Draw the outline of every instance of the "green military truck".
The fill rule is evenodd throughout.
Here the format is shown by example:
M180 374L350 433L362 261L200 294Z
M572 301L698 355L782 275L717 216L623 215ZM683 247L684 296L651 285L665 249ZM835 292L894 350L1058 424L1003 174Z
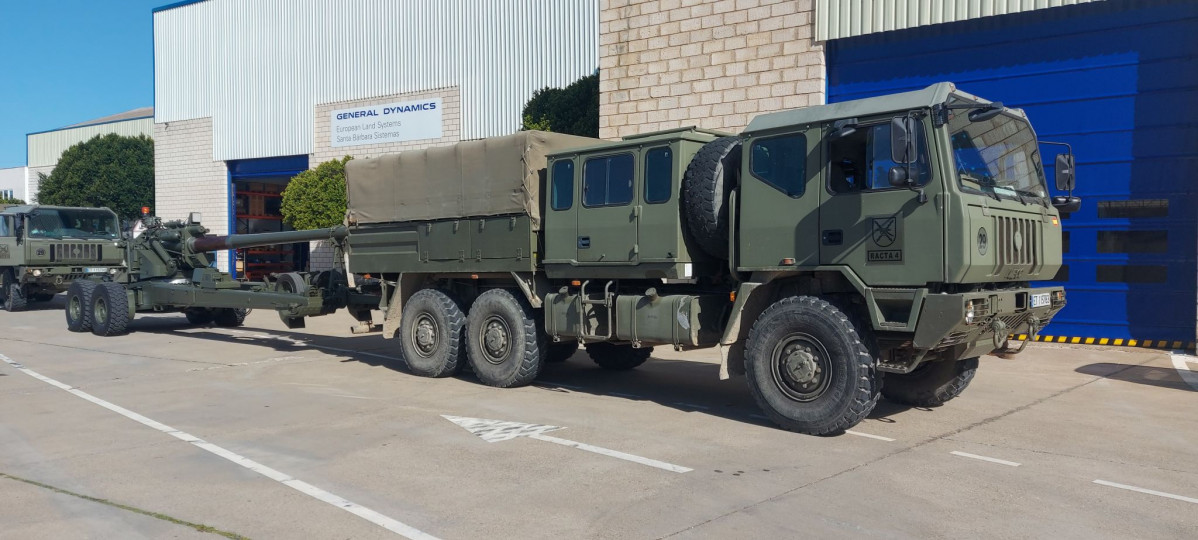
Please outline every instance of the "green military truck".
M123 253L117 247L121 234L118 217L108 208L79 208L33 205L17 205L0 209L0 303L9 311L21 311L31 301L48 301L57 293L65 291L75 279L87 277L110 279L122 269Z
M980 355L1008 349L1010 333L1036 334L1066 303L1062 287L1033 287L1030 282L1052 278L1063 261L1060 212L1076 210L1071 154L1056 159L1056 186L1070 195L1050 197L1036 135L1023 112L981 99L943 82L919 91L762 115L737 136L697 129L681 129L607 141L533 132L348 162L348 268L380 279L384 337L398 339L404 363L417 375L451 376L468 363L482 383L502 387L526 385L536 378L544 363L571 356L581 343L598 366L623 371L648 360L653 346L720 349L722 377L743 373L757 402L773 421L788 429L811 434L834 434L857 424L880 398L933 407L957 396L973 378Z

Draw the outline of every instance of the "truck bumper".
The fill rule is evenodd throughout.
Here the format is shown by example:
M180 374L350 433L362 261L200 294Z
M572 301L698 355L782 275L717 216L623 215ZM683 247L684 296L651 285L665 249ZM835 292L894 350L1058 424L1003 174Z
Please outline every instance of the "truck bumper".
M96 264L92 266L55 266L47 267L29 266L25 268L21 278L21 283L46 291L54 291L61 292L66 291L74 280L81 279L111 279L123 270L122 266L102 264Z
M913 342L915 349L945 351L948 357L967 358L989 353L1003 346L1008 335L1022 333L1034 335L1044 328L1065 305L1065 293L1063 287L1042 287L956 294L929 294L924 301ZM1042 302L1047 294L1047 303Z

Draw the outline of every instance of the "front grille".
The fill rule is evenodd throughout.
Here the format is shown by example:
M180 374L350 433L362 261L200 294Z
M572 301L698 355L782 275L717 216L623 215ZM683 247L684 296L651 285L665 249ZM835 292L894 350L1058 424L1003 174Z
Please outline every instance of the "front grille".
M1017 269L1027 271L1038 266L1039 237L1038 230L1039 225L1036 220L1003 216L995 216L995 240L994 244L996 260L996 274L1001 275L1006 271Z
M102 259L102 245L94 243L56 243L50 245L49 252L50 262L62 262L81 261L85 262L98 261Z

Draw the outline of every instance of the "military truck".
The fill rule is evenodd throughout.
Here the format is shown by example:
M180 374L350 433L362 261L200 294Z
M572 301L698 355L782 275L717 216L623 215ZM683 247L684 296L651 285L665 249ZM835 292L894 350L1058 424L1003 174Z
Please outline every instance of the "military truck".
M721 378L743 374L756 401L772 421L790 430L817 435L839 433L861 421L882 397L912 405L937 406L959 395L975 376L980 354L1022 352L1007 342L1012 333L1036 335L1066 303L1063 288L1032 286L1031 281L1050 279L1061 266L1061 213L1077 210L1071 152L1054 159L1058 197L1049 196L1038 140L1025 114L940 83L924 90L757 116L739 136L689 127L608 141L532 131L347 163L347 235L335 237L350 266L315 275L293 274L266 283L237 285L189 260L198 252L234 240L205 238L199 225L176 223L156 234L164 247L160 258L196 277L161 272L165 285L129 280L128 303L147 310L201 300L205 309L245 306L255 294L271 297L288 327L299 328L305 316L347 307L362 329L374 328L371 307L383 311L382 336L396 340L403 363L415 375L445 378L468 366L482 383L498 387L527 386L547 363L571 358L580 347L601 369L630 370L647 361L654 346L719 349ZM369 283L350 286L346 272L370 276Z
M0 209L0 303L9 311L22 311L30 301L48 301L56 294L66 290L74 279L88 276L108 278L120 271L124 255L115 247L121 236L117 215L107 208L80 208L34 205L16 205Z

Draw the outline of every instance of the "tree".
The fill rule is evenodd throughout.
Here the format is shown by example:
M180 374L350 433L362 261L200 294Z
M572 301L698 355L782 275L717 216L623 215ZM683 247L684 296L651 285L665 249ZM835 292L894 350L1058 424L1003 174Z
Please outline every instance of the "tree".
M544 88L535 92L523 109L523 129L549 131L582 136L599 137L599 77L597 73L584 77L564 88Z
M96 136L85 142L74 145L64 151L57 165L49 176L39 173L40 186L36 201L40 204L85 207L108 207L123 218L134 218L140 215L140 208L154 204L154 148L152 139L144 135L134 137L108 134Z
M0 197L0 205L24 205L25 201L15 198L4 197Z
M352 157L346 156L339 160L333 160L322 163L315 168L301 173L293 178L282 193L281 211L285 223L298 230L314 229L331 227L342 224L347 208L345 165Z

